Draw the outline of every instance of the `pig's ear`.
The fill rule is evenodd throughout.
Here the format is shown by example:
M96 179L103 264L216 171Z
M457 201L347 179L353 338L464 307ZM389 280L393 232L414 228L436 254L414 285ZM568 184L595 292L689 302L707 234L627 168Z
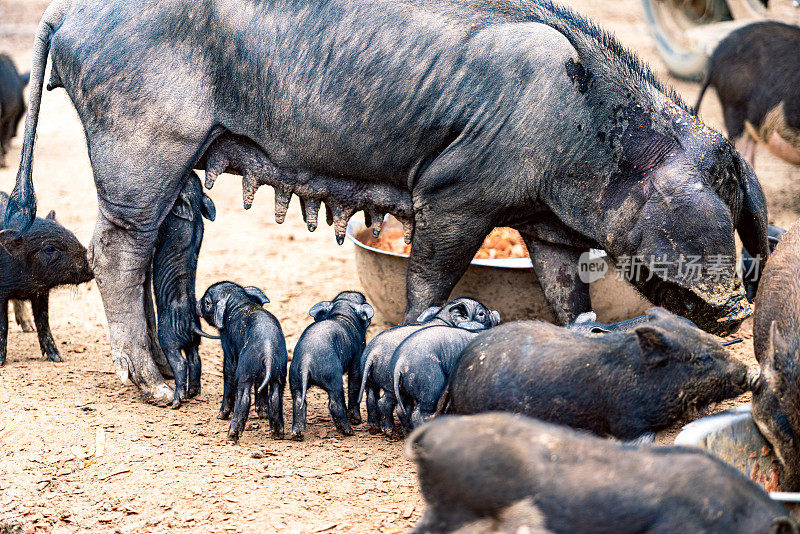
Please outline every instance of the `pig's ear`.
M213 316L214 324L213 326L217 328L218 330L222 330L224 326L224 316L227 304L228 297L227 295L224 297L219 299L216 303Z
M469 311L465 303L460 303L450 308L450 314L453 325L461 318L465 319L469 319Z
M769 533L772 534L797 534L800 530L795 520L787 515L783 517L777 517L771 521Z
M493 327L499 325L501 321L501 317L498 311L495 310L491 311L490 316L491 324Z
M590 322L594 322L598 319L595 312L584 312L577 316L573 323L574 324L581 324Z
M638 327L634 329L642 356L645 364L649 366L658 366L664 364L668 359L672 344L666 331L658 327L646 324Z
M47 220L51 220L55 221L56 219L56 214L55 210L51 210L47 215L46 218Z
M366 303L358 306L358 312L363 321L367 322L371 320L374 315L374 310L370 304Z
M734 151L734 162L739 171L740 186L743 194L742 205L737 227L738 232L743 245L750 255L754 257L760 257L762 262L766 261L770 252L767 239L768 233L767 207L764 193L753 169L738 153Z
M311 307L308 314L316 320L314 321L319 320L329 313L333 306L332 302L328 301L324 301L316 304Z
M791 361L787 361L787 357L789 353L788 347L784 339L780 333L777 326L777 322L773 320L770 326L768 341L765 355L766 361L770 363L774 368L781 369L785 369L787 365L791 365Z
M182 191L178 196L172 209L171 212L175 216L188 221L194 221L194 213L192 209L187 195Z
M424 323L430 320L436 316L440 311L442 307L430 307L425 310L417 317L416 322L420 323Z
M215 206L211 198L207 195L203 193L202 198L201 212L203 217L213 222L216 216L216 211Z
M244 288L245 292L250 298L258 303L262 306L270 301L267 297L262 290L254 286L249 286Z

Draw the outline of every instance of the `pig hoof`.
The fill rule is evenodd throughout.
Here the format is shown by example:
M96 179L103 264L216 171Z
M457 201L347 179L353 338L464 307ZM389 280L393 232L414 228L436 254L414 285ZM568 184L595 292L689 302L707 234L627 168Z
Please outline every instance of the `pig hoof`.
M148 397L151 403L161 406L166 406L172 403L174 396L173 391L166 384L162 384L149 391L143 391L146 397Z
M272 439L278 440L282 440L284 437L284 433L283 431L273 430L270 435Z
M20 324L22 331L28 333L35 332L35 326L31 323L24 321Z
M199 395L201 391L200 385L195 387L190 387L187 392L187 394L189 398L193 398Z
M227 436L227 441L233 444L237 444L239 440L240 436L240 433L233 431L229 431L228 435Z
M348 414L348 418L351 425L359 425L362 423L362 419L360 415L361 414L354 413L350 413L352 414Z
M179 409L181 406L181 401L179 398L175 398L172 403L171 406L172 409Z
M291 439L294 441L303 441L304 439L304 435L300 432L293 432L291 436Z
M268 410L264 409L258 409L257 408L256 413L259 418L259 419L263 419L265 420L269 418Z
M227 420L230 416L230 412L229 411L225 411L223 410L222 412L221 410L217 416L217 419L223 420Z
M337 430L342 434L346 436L350 436L354 435L354 433L352 429L348 427L340 426L337 425Z
M382 430L378 427L374 426L370 426L368 429L369 434L373 435L377 435L382 433Z
M62 358L58 352L57 352L49 354L44 357L48 359L53 362L64 362L63 358Z

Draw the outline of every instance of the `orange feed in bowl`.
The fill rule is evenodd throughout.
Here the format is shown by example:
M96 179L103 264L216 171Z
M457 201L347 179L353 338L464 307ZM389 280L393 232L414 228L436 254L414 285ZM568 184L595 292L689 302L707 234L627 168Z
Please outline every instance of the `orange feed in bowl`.
M474 258L479 259L527 258L528 254L524 243L518 232L510 228L502 227L494 229L487 237ZM383 230L377 239L371 235L364 241L365 245L381 250L398 254L408 255L412 246L405 243L402 229L389 227Z

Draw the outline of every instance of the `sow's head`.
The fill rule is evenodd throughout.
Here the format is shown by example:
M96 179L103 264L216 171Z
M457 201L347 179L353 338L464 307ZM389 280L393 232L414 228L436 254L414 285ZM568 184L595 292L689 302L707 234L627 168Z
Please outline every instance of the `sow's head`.
M623 136L619 181L628 183L621 188L609 184L611 191L627 190L616 201L605 220L606 249L629 280L653 303L690 319L707 332L720 335L734 332L752 312L742 284L737 276L734 231L738 231L745 248L766 259L768 254L766 202L759 183L751 167L722 136L684 114L682 120L672 120L670 136L653 131ZM605 199L607 207L613 198L607 194Z

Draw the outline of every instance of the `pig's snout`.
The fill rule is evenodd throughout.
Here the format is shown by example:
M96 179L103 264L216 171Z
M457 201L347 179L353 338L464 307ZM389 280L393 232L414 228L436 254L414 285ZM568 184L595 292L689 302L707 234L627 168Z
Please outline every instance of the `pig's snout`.
M753 391L757 389L759 385L761 378L761 371L760 367L748 369L745 378L745 384L748 391Z

